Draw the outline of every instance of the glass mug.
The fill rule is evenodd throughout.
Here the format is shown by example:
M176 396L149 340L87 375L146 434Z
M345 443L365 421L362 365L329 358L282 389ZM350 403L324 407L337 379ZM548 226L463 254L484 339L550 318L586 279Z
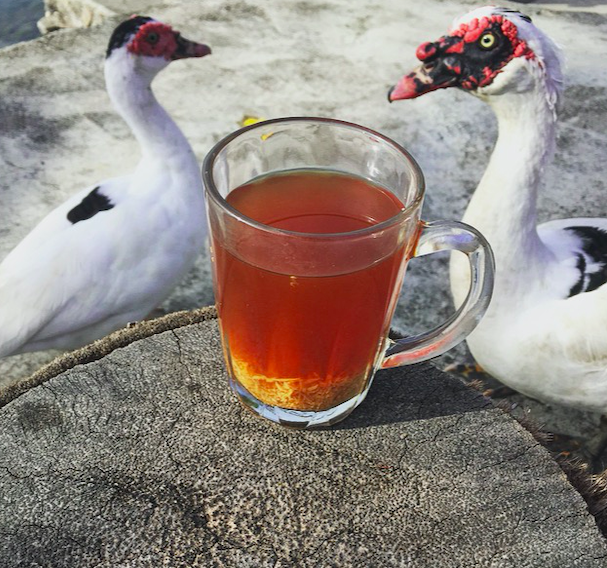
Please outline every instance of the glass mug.
M420 216L424 191L423 172L406 150L386 137L361 126L331 119L298 117L269 120L236 131L219 142L205 158L202 172L207 202L215 295L224 352L231 387L241 402L254 413L286 426L302 428L332 425L345 417L364 400L377 369L422 361L446 352L473 330L487 308L493 288L493 257L487 241L473 228L455 221L421 222ZM387 336L409 258L441 250L460 250L469 257L472 284L466 301L449 320L432 331L393 342Z

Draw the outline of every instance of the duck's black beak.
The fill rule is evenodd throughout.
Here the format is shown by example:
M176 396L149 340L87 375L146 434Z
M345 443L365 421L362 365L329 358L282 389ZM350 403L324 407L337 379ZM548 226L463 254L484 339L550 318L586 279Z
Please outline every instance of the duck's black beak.
M423 62L401 79L388 93L389 102L404 99L411 99L441 88L446 88L456 85L461 77L462 69L460 53L462 49L453 49L463 43L460 38L453 38L445 36L437 42L427 42L419 46L416 52L417 58Z
M186 58L201 57L211 54L211 48L205 44L198 43L188 40L177 33L176 36L177 48L170 59L174 60Z
M388 98L389 102L404 99L412 99L427 93L438 89L451 87L457 84L459 76L457 72L459 67L456 61L452 61L455 57L448 57L443 59L425 63L413 69L410 73L406 75L394 86L388 91Z

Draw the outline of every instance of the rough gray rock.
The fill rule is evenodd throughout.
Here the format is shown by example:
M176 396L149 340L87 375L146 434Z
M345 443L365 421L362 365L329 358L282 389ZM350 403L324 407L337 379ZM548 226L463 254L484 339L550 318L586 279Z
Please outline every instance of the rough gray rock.
M607 561L607 546L582 500L544 449L511 418L491 406L485 398L427 364L379 373L366 401L346 421L330 429L305 432L288 430L258 419L241 406L228 389L214 311L206 310L134 326L60 361L37 378L41 382L0 409L0 565L15 567L235 567L464 567L603 567Z
M106 18L117 14L111 10L92 0L44 0L45 8L45 14L43 18L39 20L38 27L41 33L44 34L61 29L68 28L85 28L101 24Z

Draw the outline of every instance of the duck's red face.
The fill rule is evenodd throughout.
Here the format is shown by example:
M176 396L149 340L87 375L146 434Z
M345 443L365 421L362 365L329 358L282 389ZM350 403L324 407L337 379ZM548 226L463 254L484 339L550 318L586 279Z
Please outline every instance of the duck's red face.
M534 53L519 36L517 26L501 13L474 19L460 25L448 35L443 36L435 42L426 42L418 47L416 55L422 64L407 75L394 87L390 91L388 97L390 101L414 98L437 89L455 86L468 90L474 90L489 85L509 61L517 57L534 58ZM531 21L527 17L517 14L522 18Z
M141 26L135 36L128 44L128 51L137 55L155 57L162 57L168 61L190 57L201 57L211 53L210 48L203 44L198 44L182 38L179 32L174 31L170 26L156 21L150 21Z
M113 51L126 45L128 52L138 56L160 57L167 61L191 57L201 57L212 53L207 45L193 42L184 38L170 26L147 17L133 16L131 18L121 23L114 31L110 40L106 56L109 57Z
M144 56L159 57L161 56L167 60L171 60L173 55L177 49L176 34L171 27L160 22L151 21L141 26L134 37L129 43L127 47L128 51L136 55Z

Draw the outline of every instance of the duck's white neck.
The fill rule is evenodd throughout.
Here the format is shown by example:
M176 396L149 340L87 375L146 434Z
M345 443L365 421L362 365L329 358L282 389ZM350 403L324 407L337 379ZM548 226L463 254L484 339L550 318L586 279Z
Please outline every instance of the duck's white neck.
M152 75L130 72L124 61L120 59L106 63L105 73L107 91L116 109L129 126L140 145L144 161L164 162L167 166L173 161L179 161L181 157L195 160L191 146L177 125L156 99L151 88ZM117 54L112 56L126 58L128 54Z
M496 259L496 287L515 291L516 286L526 284L515 275L526 272L529 277L542 277L552 259L552 254L541 242L536 229L537 222L536 201L544 167L553 154L555 135L555 112L540 87L524 93L505 93L489 101L498 119L498 139L489 164L469 204L463 220L477 228L486 236L494 251ZM538 272L532 275L529 271Z

